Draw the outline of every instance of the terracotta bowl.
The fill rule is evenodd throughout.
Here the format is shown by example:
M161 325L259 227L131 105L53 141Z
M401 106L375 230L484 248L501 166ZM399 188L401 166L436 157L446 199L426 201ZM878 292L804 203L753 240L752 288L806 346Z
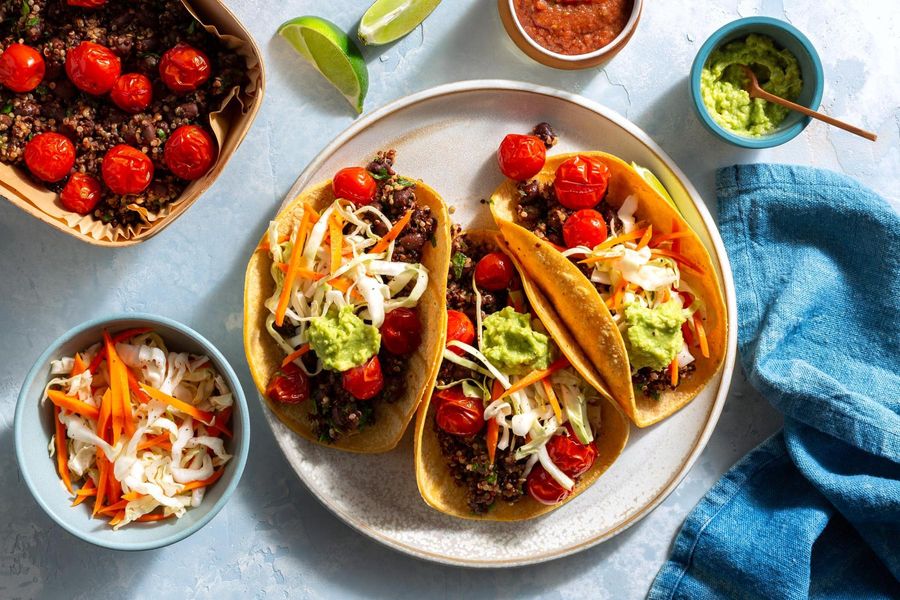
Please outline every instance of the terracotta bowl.
M514 7L514 0L498 0L498 8L501 20L507 33L515 44L529 57L540 63L554 68L566 70L576 70L596 67L612 59L631 39L636 29L642 13L643 0L634 0L631 14L624 29L608 44L591 52L575 55L568 55L555 52L542 46L528 35L519 20Z

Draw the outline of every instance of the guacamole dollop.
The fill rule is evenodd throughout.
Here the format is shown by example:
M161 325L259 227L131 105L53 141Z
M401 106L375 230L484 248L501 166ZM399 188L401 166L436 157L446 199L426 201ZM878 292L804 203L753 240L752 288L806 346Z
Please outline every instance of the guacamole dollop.
M632 368L636 371L642 368L648 367L655 371L666 369L684 345L680 326L687 320L688 313L678 300L673 299L654 308L645 307L637 303L632 303L625 308L625 317L627 325L626 338Z
M307 331L311 348L322 362L324 369L341 372L363 364L380 350L380 333L374 326L368 325L355 315L351 306L346 306L337 311L331 311L327 315L315 318L311 321Z
M792 101L797 99L803 87L799 64L795 56L785 49L779 50L772 39L764 35L750 34L744 39L731 42L713 51L710 55L701 73L701 96L710 115L716 123L737 134L752 137L758 137L774 131L789 114L789 109L758 98L751 99L744 88L747 78L739 64L750 66L756 73L761 87L771 93Z
M482 352L493 364L503 371L512 374L517 374L537 369L547 368L550 362L550 347L548 335L532 329L530 315L516 312L512 307L507 307L486 317L483 322Z

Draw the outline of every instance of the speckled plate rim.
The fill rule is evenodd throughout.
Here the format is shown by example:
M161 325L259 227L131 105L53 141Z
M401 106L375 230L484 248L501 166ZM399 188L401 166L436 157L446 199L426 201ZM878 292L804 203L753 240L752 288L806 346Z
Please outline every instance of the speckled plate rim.
M282 207L311 183L311 178L331 156L352 139L371 126L395 113L420 103L445 96L471 92L523 92L552 97L587 109L627 131L661 161L676 179L683 192L691 201L701 218L712 245L709 249L718 267L727 307L729 324L726 355L722 370L722 377L714 400L707 415L706 424L695 440L693 449L679 469L662 490L627 519L599 535L548 553L537 553L526 558L490 561L461 559L424 550L396 539L370 526L362 516L343 511L331 502L327 494L307 480L299 465L293 463L276 435L279 446L299 478L323 505L347 524L368 537L394 550L428 561L455 566L489 568L525 566L545 562L574 554L612 538L644 518L664 501L679 485L703 451L717 423L726 400L735 363L737 339L737 307L732 271L723 242L713 219L699 193L667 154L646 133L617 112L584 97L557 89L525 82L498 79L461 81L432 87L398 99L357 120L334 139L307 165L283 200ZM276 427L284 425L266 408L265 400L257 394L267 421L274 434Z

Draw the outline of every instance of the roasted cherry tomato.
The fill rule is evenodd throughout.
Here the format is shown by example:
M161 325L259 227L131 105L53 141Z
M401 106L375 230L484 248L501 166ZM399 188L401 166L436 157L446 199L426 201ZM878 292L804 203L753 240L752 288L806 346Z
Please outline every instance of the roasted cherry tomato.
M574 213L567 218L563 226L563 237L568 248L579 246L585 246L592 249L607 239L608 233L607 226L601 214L593 209L582 209Z
M349 167L340 170L334 177L332 183L333 192L336 198L342 198L353 202L359 205L366 205L372 202L377 190L377 185L375 180L367 170L361 167Z
M456 385L456 386L442 390L435 390L432 396L432 401L437 407L442 401L453 400L461 400L466 398L461 385Z
M581 443L575 435L571 428L567 426L568 435L556 435L551 438L546 447L551 460L569 477L576 478L587 472L595 462L597 455L596 447L593 443L586 445Z
M529 494L533 499L540 503L547 505L552 505L557 504L563 501L571 495L571 491L567 490L554 480L542 466L538 463L529 474L526 481L526 487Z
M442 398L436 409L435 418L439 428L449 434L461 436L469 436L474 435L481 431L485 424L483 403L481 398L462 397Z
M447 343L454 341L459 341L470 345L475 339L475 332L473 323L464 313L454 310L447 310ZM456 347L449 347L450 351L458 355L462 355L464 351Z
M375 355L362 365L348 370L343 373L342 384L343 388L355 398L359 400L369 400L381 392L384 386L384 377L378 357Z
M385 315L384 322L380 330L383 344L388 351L397 355L406 355L415 351L421 343L421 325L417 311L407 308L397 308Z
M84 92L94 95L103 95L110 91L121 74L121 62L118 56L108 48L92 42L85 41L67 51L65 67L67 75L74 85Z
M100 8L106 4L107 0L67 0L67 5L72 6L87 8Z
M149 78L139 73L128 73L120 76L115 82L110 92L110 99L123 111L134 114L145 110L152 103L152 84Z
M202 128L195 125L184 125L175 130L166 142L164 150L164 159L167 166L177 177L187 180L196 180L206 174L215 162L217 155L216 145L211 135Z
M24 151L25 163L32 174L37 178L46 182L57 182L64 178L68 175L75 163L76 153L73 143L65 136L57 133L47 132L35 136L27 144Z
M602 200L606 192L610 176L609 168L603 163L595 159L584 156L576 156L560 164L555 173L554 187L558 201L565 207L574 210L593 208Z
M524 181L536 175L544 166L546 159L546 146L540 138L532 135L509 134L504 138L499 147L498 154L498 161L501 172L508 178L518 181Z
M99 202L102 196L102 189L100 181L88 174L77 172L71 176L60 194L60 201L65 209L74 212L84 215L90 214Z
M40 52L33 47L13 42L0 56L0 84L12 91L18 93L29 92L37 88L43 79L46 67L45 62Z
M164 53L160 60L159 69L161 79L169 89L177 93L186 93L197 89L210 78L212 69L209 58L200 50L185 43L180 42Z
M511 259L501 252L491 252L482 257L477 264L475 270L475 282L480 287L492 291L496 291L507 289L513 281L515 269Z
M273 401L286 404L298 404L307 400L310 395L310 385L308 376L300 367L293 363L290 363L279 369L271 379L266 389L266 396Z
M145 190L153 179L154 167L149 157L139 150L131 146L119 144L110 149L103 158L101 169L103 181L112 192L122 195L137 194Z

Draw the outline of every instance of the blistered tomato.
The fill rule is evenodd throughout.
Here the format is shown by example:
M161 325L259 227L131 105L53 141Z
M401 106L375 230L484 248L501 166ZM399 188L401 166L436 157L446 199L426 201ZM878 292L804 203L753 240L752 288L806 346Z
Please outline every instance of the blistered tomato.
M397 355L406 355L415 351L421 343L421 324L416 311L408 308L397 308L386 314L384 322L380 330L383 344L388 351Z
M273 401L286 404L300 404L309 398L310 392L309 378L305 372L294 363L290 363L277 371L270 381L266 389L266 396Z
M359 400L369 400L381 392L384 386L384 378L379 359L376 355L371 358L364 364L344 372L342 378L342 387L354 397Z
M544 166L546 159L546 146L540 138L532 135L509 134L503 139L498 150L498 161L501 172L508 178L518 181L524 181L536 175Z
M475 281L478 286L487 290L496 291L507 289L513 281L515 270L511 258L500 252L491 252L480 259L475 268Z
M64 178L68 175L75 163L76 153L73 143L66 137L57 133L48 132L37 135L28 142L24 151L24 157L26 165L31 173L37 178L46 182L57 182Z
M464 436L474 435L481 431L485 424L483 403L480 398L471 398L463 396L457 397L441 398L437 407L435 417L438 427L442 430L453 435Z
M101 169L103 181L111 191L119 195L137 194L145 190L153 179L154 167L152 161L141 151L133 147L119 144L110 149L103 158Z
M0 84L14 92L19 93L29 92L37 88L43 79L45 72L45 62L40 52L33 47L17 43L13 43L7 47L0 57Z
M563 501L571 495L571 491L567 490L554 480L542 466L538 463L529 474L526 481L526 487L530 496L538 502L547 505L552 505L557 504Z
M118 107L124 111L134 114L145 110L152 103L152 84L149 78L142 74L136 73L128 73L120 76L115 82L110 92L110 98Z
M60 201L65 209L74 212L84 215L90 214L99 202L102 196L101 184L95 177L77 171L71 176L60 194Z
M551 460L569 477L576 478L587 472L595 462L597 455L596 447L593 443L585 445L578 440L571 428L567 426L568 435L556 435L551 438L546 447Z
M554 184L554 188L558 200L564 207L574 210L593 208L602 200L607 190L610 174L608 167L598 160L584 156L576 156L560 164L556 171Z
M196 180L206 174L215 162L217 155L216 145L211 135L202 128L195 125L186 125L180 127L170 136L165 145L164 152L164 160L167 166L177 177L187 180Z
M583 209L574 213L567 218L563 226L563 236L567 247L585 246L592 249L607 239L608 233L607 226L601 214L593 209Z
M447 310L447 335L446 339L448 344L452 341L459 341L471 345L475 338L475 332L473 323L464 313L454 310ZM463 350L457 347L450 346L449 350L458 355L463 355Z
M372 202L377 190L377 185L374 179L368 171L361 167L349 167L340 170L333 178L332 185L335 197L349 200L359 205L366 205Z
M159 71L162 80L168 88L177 93L186 93L197 89L210 78L212 69L209 58L200 50L185 43L178 43L172 48L165 52L160 60Z
M97 95L105 94L111 90L121 73L121 62L118 56L108 48L92 42L85 41L67 51L65 67L67 75L74 85L88 94Z

